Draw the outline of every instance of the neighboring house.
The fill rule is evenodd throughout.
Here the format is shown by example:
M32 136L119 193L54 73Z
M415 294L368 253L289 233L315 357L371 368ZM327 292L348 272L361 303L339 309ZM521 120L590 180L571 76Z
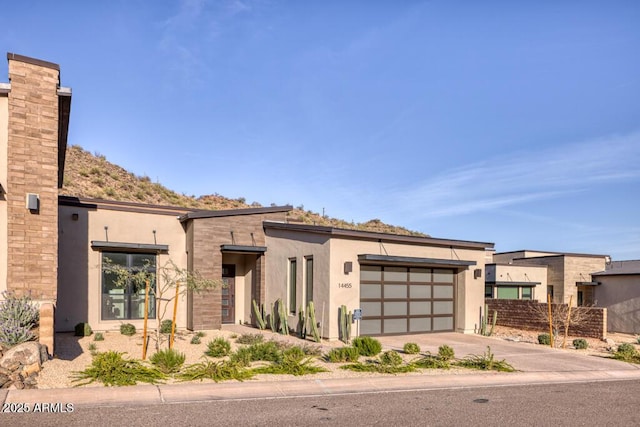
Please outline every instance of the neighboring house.
M524 278L531 278L532 282L541 282L536 285L534 299L545 302L547 294L551 294L554 302L567 304L571 301L572 306L589 306L595 304L594 289L599 283L593 281L590 275L594 272L604 270L606 264L611 258L607 255L602 255L550 252L525 250L511 252L495 253L493 257L498 274L517 276ZM539 271L535 267L546 267L546 293L542 287L542 280L534 280L533 277L538 277ZM520 285L526 287L528 280L524 280ZM531 267L529 271L521 267ZM511 266L518 266L517 270Z
M487 255L494 245L489 243L387 234L287 223L290 206L213 211L58 196L58 188L62 186L71 90L60 87L58 65L9 53L9 84L0 85L0 290L32 295L36 301L56 304L55 327L57 331L71 331L78 322L88 321L95 330L117 329L124 322L141 326L144 314L144 291L131 286L117 287L105 268L107 261L133 271L145 268L153 274L170 260L180 267L201 273L204 277L224 282L227 286L179 297L177 326L194 330L218 328L224 323L253 323L252 299L268 308L278 297L287 305L289 326L296 327L300 310L313 300L324 338L338 339L338 308L344 304L348 310L362 309L362 319L354 327L353 334L374 335L447 331L473 332L484 300L483 273ZM152 303L147 313L154 319L158 316ZM155 282L163 280L156 273Z
M547 265L527 265L505 264L490 263L486 265L485 288L485 298L508 299L520 299L542 301L546 301L548 289L547 286Z
M595 297L598 306L607 307L608 312L607 319L607 329L611 331L636 334L640 332L640 260L631 260L627 261L614 261L607 264L604 270L592 274L593 279L599 283L595 290Z

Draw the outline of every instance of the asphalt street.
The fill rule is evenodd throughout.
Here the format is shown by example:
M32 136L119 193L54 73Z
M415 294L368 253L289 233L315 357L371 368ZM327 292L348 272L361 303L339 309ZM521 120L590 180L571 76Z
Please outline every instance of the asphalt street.
M264 426L268 425L289 426L326 425L355 426L384 425L457 426L472 425L495 426L513 426L640 425L640 413L637 409L640 402L640 380L628 380L539 385L475 387L433 390L338 394L325 396L238 399L191 403L82 407L68 413L44 413L0 414L0 426L40 425L81 426L121 425L136 426L160 425L183 426Z

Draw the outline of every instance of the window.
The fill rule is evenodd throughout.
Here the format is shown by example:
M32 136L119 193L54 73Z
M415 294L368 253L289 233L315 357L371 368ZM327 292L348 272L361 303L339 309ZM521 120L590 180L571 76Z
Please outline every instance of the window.
M485 285L485 298L493 298L493 287L490 285Z
M533 300L533 286L514 285L510 286L490 284L485 284L485 298L506 299L512 299Z
M102 301L101 320L117 320L140 319L144 318L145 294L145 284L134 284L131 280L119 287L117 282L117 275L108 266L120 267L133 274L144 270L150 274L150 288L155 290L156 254L123 253L115 252L102 252ZM156 318L155 297L151 291L149 297L148 318Z
M297 276L297 259L293 258L289 260L289 275L288 279L289 309L290 314L296 314L296 306L297 298L296 300Z
M311 300L313 301L313 257L306 257L305 260L305 308Z

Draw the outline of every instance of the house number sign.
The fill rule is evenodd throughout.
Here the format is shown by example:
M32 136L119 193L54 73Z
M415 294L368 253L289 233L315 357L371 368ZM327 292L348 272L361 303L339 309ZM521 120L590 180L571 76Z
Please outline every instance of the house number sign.
M350 283L338 283L338 287L341 288L352 288L352 284Z

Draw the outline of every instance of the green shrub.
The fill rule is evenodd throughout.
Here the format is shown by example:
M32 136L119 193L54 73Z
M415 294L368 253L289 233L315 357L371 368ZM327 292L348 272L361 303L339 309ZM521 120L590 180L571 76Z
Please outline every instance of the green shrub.
M382 350L382 346L380 342L376 339L371 337L364 336L362 337L357 337L352 340L352 346L358 349L360 355L365 356L375 356L379 354Z
M412 366L413 365L419 368L428 369L450 369L450 360L443 360L438 356L428 355L412 362Z
M191 339L190 343L193 344L199 344L201 343L201 339L198 335L194 335Z
M205 337L206 335L203 331L199 331L194 334L200 338Z
M538 342L539 344L549 346L551 342L551 339L549 334L545 333L543 334L539 334L538 337Z
M3 291L2 295L3 301L0 302L0 325L8 321L13 321L14 325L22 326L23 328L30 329L39 323L39 309L37 305L33 303L29 296L16 297L12 292Z
M134 385L140 382L156 384L165 378L165 375L156 369L147 367L137 360L123 358L123 354L115 351L110 351L102 353L97 353L93 356L92 363L89 367L82 371L73 373L73 382L86 381L76 386L80 386L92 383L96 381L100 382L107 386L119 386Z
M335 348L329 351L325 356L325 360L332 363L351 362L357 362L359 357L359 352L357 348L351 347L343 347L339 348Z
M614 355L614 358L625 361L635 361L640 359L640 355L633 344L629 343L621 343L618 347Z
M104 337L103 333L99 332L96 332L94 336L94 341L104 341Z
M404 344L403 349L404 353L409 354L416 354L420 353L421 350L418 344L414 343L408 343Z
M169 319L162 321L160 327L160 332L164 334L170 334L172 330L173 325L173 321Z
M236 340L236 343L241 344L245 344L250 345L263 342L265 337L261 334L257 333L255 334L243 334L239 336Z
M282 359L283 353L289 346L284 349L280 348L277 342L273 341L264 342L255 344L245 347L241 347L231 354L231 360L240 364L243 366L249 366L251 362L257 361L278 362Z
M170 374L178 372L182 366L185 360L185 355L182 353L174 349L168 349L164 350L161 350L155 353L150 359L151 363L159 370L165 374Z
M88 350L93 354L95 351L96 353L97 348L96 344L92 343L90 343L88 347Z
M222 337L218 337L207 344L207 349L205 352L206 355L212 357L222 357L227 356L230 352L231 347L229 341Z
M238 364L239 366L246 367L250 366L250 365L253 360L253 356L250 348L246 347L240 347L235 352L230 355L230 360Z
M487 351L482 355L471 355L467 356L463 359L456 362L455 365L467 368L473 369L506 372L512 372L516 370L503 359L499 361L494 359L494 355L491 351L489 346L487 346Z
M80 322L82 323L78 323L75 327L75 336L89 336L92 334L92 330L89 324L85 322Z
M216 382L234 379L240 381L253 377L253 371L244 368L233 361L205 361L196 364L188 365L178 377L182 380L187 381L210 379Z
M394 366L400 366L403 362L402 357L396 351L392 350L388 350L381 354L380 359L381 364L385 365Z
M122 335L131 336L135 334L136 333L136 329L134 325L129 323L125 323L120 325L120 332Z
M383 364L375 360L370 360L365 363L360 362L341 366L340 369L350 370L358 372L368 372L392 374L412 372L416 370L416 367L412 364L401 364L399 365Z
M455 353L452 347L449 346L445 344L439 347L438 352L438 356L441 360L445 361L449 361L451 360L455 357Z
M322 372L326 372L325 369L312 364L312 357L306 357L302 349L298 346L294 346L283 351L281 359L271 365L253 369L253 372L265 374L284 374L298 376Z
M587 349L588 347L588 342L584 339L580 338L578 339L574 339L572 343L573 343L574 348L579 349Z

